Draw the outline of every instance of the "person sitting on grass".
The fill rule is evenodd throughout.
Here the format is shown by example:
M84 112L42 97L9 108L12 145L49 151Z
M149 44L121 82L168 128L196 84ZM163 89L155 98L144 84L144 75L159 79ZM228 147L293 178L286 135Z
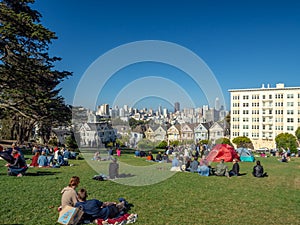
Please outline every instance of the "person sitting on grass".
M170 170L171 171L181 171L181 164L179 160L179 156L176 154L173 159L172 162L172 166Z
M209 176L210 174L210 170L211 172L209 165L208 161L207 161L205 156L203 155L201 160L200 161L198 171L199 175L204 176Z
M45 151L42 151L42 153L38 158L38 163L39 167L49 167L49 163L47 158L46 153Z
M194 173L198 171L199 162L198 161L198 157L195 156L193 161L190 163L189 170L190 172Z
M96 199L87 200L88 195L86 189L82 188L77 193L78 198L78 202L75 205L75 207L82 207L83 211L84 211L83 220L88 220L93 221L97 219L101 219L105 220L109 218L115 218L119 216L121 211L124 209L124 202L119 203L113 202L103 202Z
M237 159L233 159L233 166L231 171L230 169L229 175L232 176L239 176L239 167L238 160Z
M155 161L157 162L161 162L162 161L162 157L161 152L157 152L159 153L156 155L156 157Z
M264 169L259 160L255 163L257 164L253 167L253 171L252 173L254 177L259 177L259 178L263 177L267 177L268 176L267 173L264 173Z
M280 158L279 161L282 162L286 162L287 163L288 162L287 158L285 154L282 154L281 160Z
M221 159L220 163L218 164L217 165L215 171L215 175L218 176L224 176L229 177L228 168L226 164L224 163L224 159Z
M6 161L8 163L13 164L15 160L12 155L11 152L12 154L12 150L4 150L3 146L1 144L0 147L0 157Z
M154 158L151 151L148 152L147 161L154 161Z
M14 163L9 163L5 165L8 167L8 175L21 177L22 176L23 176L28 168L26 162L22 156L20 155L18 150L14 149L12 151L12 155L14 159Z
M30 163L30 167L38 167L39 166L38 161L40 154L40 152L38 151L36 151L34 156L32 158L32 162Z
M74 207L78 200L77 194L75 189L77 188L80 182L80 178L77 176L72 176L67 187L63 188L61 192L62 196L61 201L61 205L58 210L60 211L62 209L66 206L69 206Z

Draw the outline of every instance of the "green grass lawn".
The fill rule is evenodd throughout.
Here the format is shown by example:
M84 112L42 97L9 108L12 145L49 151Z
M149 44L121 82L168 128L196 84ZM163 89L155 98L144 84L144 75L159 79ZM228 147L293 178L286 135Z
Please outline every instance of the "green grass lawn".
M80 187L88 188L89 198L95 198L105 201L116 201L119 197L123 197L133 204L132 212L138 213L139 217L136 223L145 225L158 224L164 225L169 224L175 225L186 224L300 224L300 158L294 158L288 163L281 163L274 157L260 159L262 164L270 176L266 178L255 178L250 174L255 163L240 163L241 173L247 173L246 175L229 179L225 177L202 177L197 174L186 173L177 173L160 182L145 186L131 185L125 185L111 181L96 181L91 178L102 171L95 172L85 160L71 160L74 166L55 169L35 168L29 168L26 177L13 177L7 176L7 169L3 160L0 161L0 180L1 184L0 211L0 224L34 224L51 225L55 224L58 217L57 208L60 204L60 190L67 185L71 176L76 175L81 179ZM147 171L151 169L150 163L140 158L135 158L131 155L123 155L120 159L120 173L122 173L122 165L128 164L137 165L136 169L129 172L134 176L137 170ZM144 173L150 177L155 173ZM159 164L153 164L154 169ZM91 161L88 155L87 162ZM232 164L228 163L230 169ZM130 177L121 179L132 179ZM91 162L96 164L101 162Z

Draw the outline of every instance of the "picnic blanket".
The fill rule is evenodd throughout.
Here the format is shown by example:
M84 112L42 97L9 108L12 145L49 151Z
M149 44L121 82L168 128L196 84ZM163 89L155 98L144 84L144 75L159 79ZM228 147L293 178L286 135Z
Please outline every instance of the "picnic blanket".
M102 219L97 219L96 222L98 225L102 225L117 224L121 225L122 224L128 224L136 222L138 215L136 214L125 214L117 218L104 220Z

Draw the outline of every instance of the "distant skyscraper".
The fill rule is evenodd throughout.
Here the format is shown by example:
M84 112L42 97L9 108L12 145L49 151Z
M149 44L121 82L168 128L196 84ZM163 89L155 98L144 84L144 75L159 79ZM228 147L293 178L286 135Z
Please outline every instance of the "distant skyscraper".
M159 116L162 115L162 109L161 105L159 105L158 110L158 114Z
M126 116L125 115L125 111L124 108L120 108L119 112L119 116L122 117Z
M165 108L163 110L163 116L166 117L168 116L168 110L169 109Z
M123 107L126 113L127 112L129 111L128 105L124 105Z
M180 103L179 102L175 102L174 105L174 112L180 111Z
M99 106L98 107L96 114L97 115L103 116L105 115L109 115L109 104L103 104Z
M220 101L218 97L215 99L215 108L218 112L220 109Z

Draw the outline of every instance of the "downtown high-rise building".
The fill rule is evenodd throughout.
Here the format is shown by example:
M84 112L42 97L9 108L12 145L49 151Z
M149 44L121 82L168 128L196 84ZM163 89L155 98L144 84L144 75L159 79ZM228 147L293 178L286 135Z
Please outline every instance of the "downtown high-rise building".
M180 110L180 103L179 102L175 102L174 105L174 113L181 111Z
M231 139L240 136L245 136L250 138L255 148L266 147L271 148L275 148L275 139L278 134L283 133L290 133L294 135L296 130L300 125L300 87L285 87L284 84L276 84L276 87L270 87L270 85L264 86L263 84L261 88L237 89L229 90L230 94L231 124Z

